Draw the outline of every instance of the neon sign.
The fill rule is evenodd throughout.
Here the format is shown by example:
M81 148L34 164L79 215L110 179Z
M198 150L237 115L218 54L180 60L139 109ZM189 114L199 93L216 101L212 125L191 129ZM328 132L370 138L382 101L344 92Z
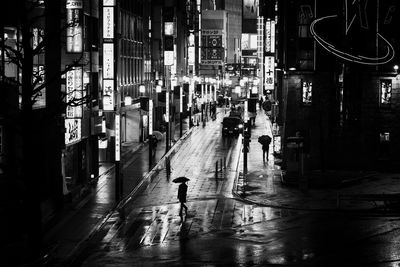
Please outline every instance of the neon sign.
M351 31L355 32L357 17L359 22L359 29L362 31L366 31L374 37L373 42L380 46L379 49L384 52L379 56L376 52L375 56L367 55L363 52L353 52L348 49L340 47L333 42L328 41L326 37L322 37L322 33L327 31L322 29L317 30L317 25L323 26L336 21L339 21L339 15L329 15L314 20L310 26L310 32L317 43L330 53L344 60L360 64L369 65L379 65L388 63L394 58L395 54L394 47L385 37L381 35L377 29L371 30L369 25L377 25L378 21L375 23L368 23L367 7L368 1L366 0L352 1L350 4L349 0L345 0L345 37L349 36ZM393 8L394 7L389 7L389 14ZM385 24L388 24L387 19L385 19ZM379 6L376 7L379 11Z

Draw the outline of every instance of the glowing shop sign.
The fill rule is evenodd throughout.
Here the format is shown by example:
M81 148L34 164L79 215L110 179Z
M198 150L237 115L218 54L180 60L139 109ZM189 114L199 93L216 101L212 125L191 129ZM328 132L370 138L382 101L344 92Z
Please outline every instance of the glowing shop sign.
M115 116L115 159L116 161L120 161L120 116L121 115L117 114Z
M79 9L75 4L81 1L68 1L67 3L67 24L70 25L67 29L67 52L73 53L77 53L82 52L83 45L82 34L82 23L81 19L82 5ZM71 2L70 5L68 2Z
M112 7L103 7L103 38L114 38L114 8Z
M166 95L166 111L165 122L169 122L169 90L167 90Z
M66 108L66 118L82 118L82 105L77 106L72 102L77 102L81 100L82 96L83 73L82 67L76 67L66 73L66 103L68 104Z
M83 7L83 5L82 0L67 0L66 3L66 8L69 9L82 9Z
M305 105L311 105L312 103L312 82L306 81L302 81L302 104Z
M392 81L390 80L380 80L380 87L381 99L380 103L383 105L388 105L391 103L392 93Z
M114 79L114 44L112 43L104 43L103 46L103 78L106 79Z
M264 79L265 89L268 90L274 90L274 75L275 61L273 56L266 56L265 59L265 66Z
M103 6L115 6L115 0L103 0Z
M114 109L114 80L103 80L103 110L106 111L113 111Z
M80 141L81 139L81 119L65 119L65 145L70 145Z
M149 125L149 135L152 135L153 133L153 100L151 99L149 99L149 117L148 121Z

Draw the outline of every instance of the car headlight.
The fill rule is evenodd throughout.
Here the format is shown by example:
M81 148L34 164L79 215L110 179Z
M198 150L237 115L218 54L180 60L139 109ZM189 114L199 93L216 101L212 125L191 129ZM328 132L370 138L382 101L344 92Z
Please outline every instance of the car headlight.
M242 129L243 127L243 125L241 123L239 126L239 129Z

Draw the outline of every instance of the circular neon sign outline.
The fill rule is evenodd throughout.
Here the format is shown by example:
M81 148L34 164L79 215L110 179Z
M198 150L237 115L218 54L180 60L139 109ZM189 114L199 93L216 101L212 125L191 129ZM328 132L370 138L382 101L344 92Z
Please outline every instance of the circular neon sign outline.
M378 65L385 64L391 61L395 57L395 52L393 47L388 40L384 38L380 33L376 33L377 37L383 40L387 45L387 53L383 57L379 57L373 58L359 55L355 56L339 50L335 48L333 44L329 43L317 34L315 29L315 25L323 20L329 19L337 17L337 15L330 15L316 19L311 23L310 27L310 31L315 40L326 50L331 53L345 60L361 64L370 65Z

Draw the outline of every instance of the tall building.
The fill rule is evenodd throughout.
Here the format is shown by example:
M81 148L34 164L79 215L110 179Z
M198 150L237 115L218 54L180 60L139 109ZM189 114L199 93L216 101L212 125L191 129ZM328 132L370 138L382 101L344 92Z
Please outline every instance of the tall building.
M299 136L303 137L304 167L306 171L337 168L395 170L400 166L397 154L400 144L400 129L398 123L398 107L399 99L396 93L399 83L398 67L400 34L394 29L398 23L399 8L397 1L340 1L330 2L315 0L304 0L300 1L286 0L278 2L278 21L277 26L278 46L282 47L280 60L277 65L281 72L278 87L281 111L280 120L283 135L284 165L288 173L297 168L298 155L288 138Z

